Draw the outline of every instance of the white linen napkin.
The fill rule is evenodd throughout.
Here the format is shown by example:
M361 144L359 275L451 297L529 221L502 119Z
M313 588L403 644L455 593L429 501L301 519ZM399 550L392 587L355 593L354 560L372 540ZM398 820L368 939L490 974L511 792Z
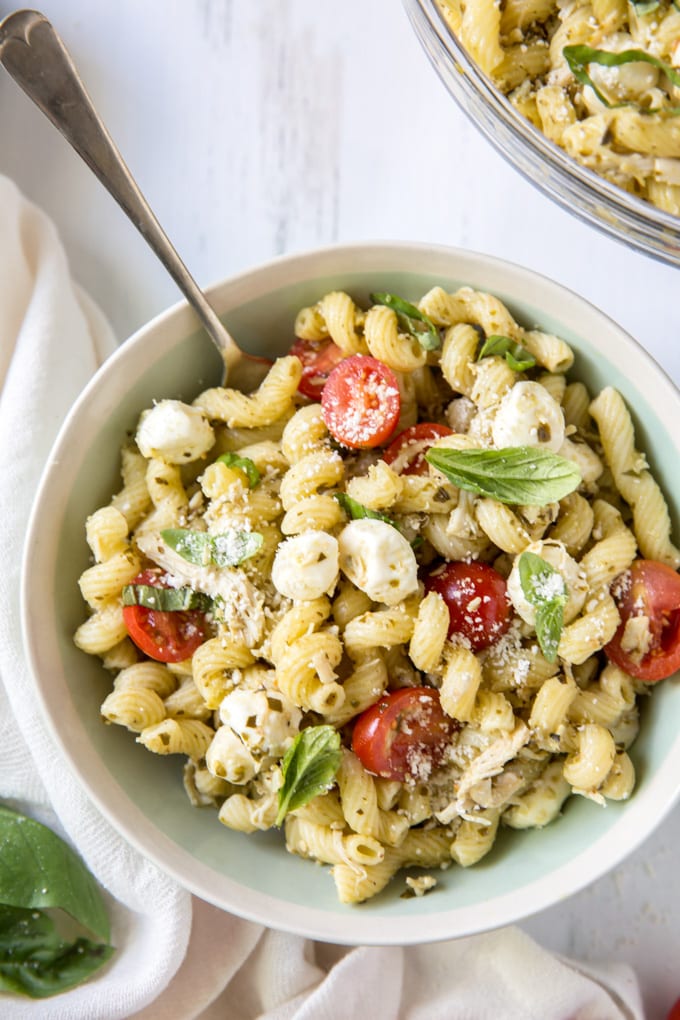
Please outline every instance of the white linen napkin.
M50 825L74 845L108 894L116 952L110 963L84 985L40 1003L14 996L0 996L0 1014L8 1020L50 1015L51 1020L111 1020L134 1016L139 1020L255 1020L342 1020L365 1016L381 1020L644 1020L634 972L624 965L591 966L550 955L516 927L445 943L410 947L335 947L268 930L230 915L196 899L129 847L90 803L53 742L38 711L22 649L18 602L21 553L30 504L50 446L71 403L115 343L104 317L74 283L53 225L43 214L23 198L13 183L0 176L0 449L3 455L0 488L0 611L5 624L0 637L0 800Z

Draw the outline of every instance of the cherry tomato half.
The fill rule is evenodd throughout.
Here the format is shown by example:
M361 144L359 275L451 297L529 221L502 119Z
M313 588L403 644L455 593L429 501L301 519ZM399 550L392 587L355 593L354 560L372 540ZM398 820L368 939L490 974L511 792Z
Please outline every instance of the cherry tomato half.
M671 675L680 669L680 575L670 567L659 562L648 560L635 560L629 571L617 602L622 621L613 638L604 649L608 658L627 673L646 682L655 682ZM649 646L647 652L641 656L634 651L625 649L625 627L629 619L639 616L647 617L649 624Z
M324 421L330 433L339 443L352 448L371 448L380 445L391 436L399 419L401 400L397 379L393 371L381 361L367 355L354 355L340 362L330 374L323 390L321 401Z
M441 706L438 690L426 687L406 687L384 694L377 702L358 717L353 730L352 748L367 770L384 778L402 781L409 777L423 781L429 776L433 768L442 762L452 735L460 728L460 724L445 713Z
M453 430L447 426L438 423L422 422L405 429L392 441L383 454L383 459L399 473L406 475L422 475L428 473L428 465L425 459L425 453L433 443L438 439L452 434Z
M123 607L124 620L130 637L137 647L150 658L163 662L178 662L190 657L205 639L206 631L205 615L198 610L178 611L164 611L151 609L137 605ZM132 584L141 584L159 588L168 588L167 584L162 582L157 571L146 569L136 576Z
M511 607L504 578L492 567L484 563L456 561L447 563L432 570L425 579L425 590L438 592L444 600L449 611L449 636L460 633L467 641L474 652L493 645L507 630L511 621Z
M298 388L299 392L310 399L319 402L328 377L332 370L344 357L343 350L330 340L314 341L298 338L289 351L290 355L298 357L303 366L301 379Z

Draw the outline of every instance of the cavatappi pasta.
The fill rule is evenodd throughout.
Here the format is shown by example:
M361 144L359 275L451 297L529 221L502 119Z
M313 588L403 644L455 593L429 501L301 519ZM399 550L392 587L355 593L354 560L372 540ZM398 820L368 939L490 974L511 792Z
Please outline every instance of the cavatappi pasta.
M636 779L628 750L638 731L638 698L649 689L645 669L655 659L654 620L624 609L632 575L642 562L677 579L680 554L672 543L666 502L636 441L631 417L619 393L608 388L596 395L568 377L574 354L560 338L519 324L499 299L464 286L451 295L437 286L409 308L420 320L386 299L362 310L347 293L330 293L298 315L296 352L276 360L259 391L248 396L219 387L200 394L191 405L164 399L142 414L134 440L123 448L122 489L85 524L93 561L79 581L90 614L74 636L78 647L101 658L115 678L101 709L104 720L127 728L151 752L185 757L185 788L193 805L215 808L223 825L249 834L281 823L281 792L286 782L286 755L315 727L338 736L337 760L328 781L287 812L283 823L288 851L329 864L342 902L354 903L378 893L402 867L472 866L491 849L499 829L541 827L554 820L574 793L601 805L630 796ZM569 491L534 499L476 491L441 467L465 452L494 456L499 451L549 457L575 477ZM436 709L435 716L394 714L395 730L380 733L381 709L413 698ZM526 564L542 569L540 590L526 585ZM462 570L456 598L439 582ZM558 612L559 625L546 637L545 608ZM351 392L338 403L342 374L350 373ZM430 876L408 887L419 895L433 885ZM364 740L367 718L377 725L376 738ZM479 572L497 587L474 588ZM322 370L330 357L334 367L328 384ZM373 373L351 376L351 365Z
M671 0L510 0L437 0L440 10L461 44L516 108L550 139L580 163L622 188L672 214L680 216L680 78L674 79L680 69L680 11ZM645 55L642 59L619 58L621 54L636 51Z

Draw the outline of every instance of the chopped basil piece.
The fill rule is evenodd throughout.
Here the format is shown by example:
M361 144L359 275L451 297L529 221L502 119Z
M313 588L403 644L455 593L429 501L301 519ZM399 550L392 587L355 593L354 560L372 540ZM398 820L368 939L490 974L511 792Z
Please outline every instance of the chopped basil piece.
M592 63L607 67L619 67L628 63L641 62L647 63L661 70L675 86L680 86L680 73L668 64L641 49L630 49L618 53L597 49L584 45L565 46L562 52L575 78L586 86L590 86L600 101L608 108L613 109L628 106L636 106L641 112L650 114L660 112L658 109L646 109L631 101L612 103L605 97L595 84L589 74L587 68ZM675 116L680 114L680 105L663 111L667 115Z
M231 530L214 536L207 533L188 529L177 528L160 531L163 541L187 561L199 566L215 565L219 567L236 566L254 555L263 544L263 536L257 532Z
M574 463L554 453L532 447L523 446L497 449L468 449L462 450L430 448L424 458L458 487L509 504L535 506L542 506L559 500L576 489L581 481L580 472Z
M278 794L278 812L276 824L280 826L288 812L303 806L315 797L330 788L340 764L342 755L340 741L340 734L331 725L320 725L307 728L300 732L283 758L282 767L283 782Z
M250 489L255 488L259 483L261 479L261 474L254 462L250 458L242 457L232 452L228 452L216 458L216 462L224 463L228 466L240 469L246 474Z
M391 525L399 530L396 522L387 515L377 511L371 510L345 493L341 492L334 493L335 498L351 519L360 519L367 518L380 520Z
M508 365L515 371L521 372L536 366L536 360L533 355L518 343L508 337L497 335L490 335L485 339L478 356L478 360L488 356L497 355L505 358Z
M163 588L140 584L130 584L124 586L122 593L123 606L138 605L148 609L153 609L166 612L196 610L207 612L212 608L212 599L203 593L197 592L188 587L174 588Z
M438 349L441 345L441 340L438 329L432 320L414 305L397 296L382 292L370 294L371 301L375 304L385 305L390 308L396 313L401 329L415 338L426 351Z
M535 628L539 645L546 659L551 663L555 661L564 623L564 608L568 600L568 590L562 574L543 558L531 552L523 552L518 562L520 582L525 598L535 609Z

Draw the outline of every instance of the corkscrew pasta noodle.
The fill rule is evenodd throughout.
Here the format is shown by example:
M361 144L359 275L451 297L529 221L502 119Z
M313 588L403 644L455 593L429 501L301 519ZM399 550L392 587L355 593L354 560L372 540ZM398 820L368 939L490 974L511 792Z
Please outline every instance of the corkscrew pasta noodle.
M134 442L123 444L121 490L88 518L84 529L93 560L79 580L88 615L75 633L75 643L114 674L100 714L152 753L185 757L184 786L192 805L213 809L224 826L249 834L277 826L288 751L305 728L330 727L340 738L339 767L325 788L289 811L283 823L288 851L330 865L339 900L356 904L379 892L402 867L471 867L490 851L501 829L539 828L555 821L572 794L603 804L632 795L636 771L627 752L639 729L639 697L648 688L602 654L621 624L617 595L640 556L679 567L665 497L636 441L633 419L620 394L609 386L596 395L569 374L575 357L565 340L536 328L524 328L496 296L462 286L452 293L435 286L416 303L441 340L440 349L425 349L393 308L377 303L366 309L338 290L297 314L296 335L312 345L335 343L345 356L377 357L395 374L402 402L398 431L415 423L436 422L443 435L427 442L441 451L493 450L499 411L518 386L532 385L510 429L515 445L541 446L547 426L530 423L532 400L543 402L559 420L559 454L579 469L581 480L567 496L537 506L514 504L459 487L426 460L417 471L385 454L391 439L370 450L345 448L330 435L322 405L298 393L302 362L291 354L276 361L258 391L250 395L215 387L172 411L201 428L171 455L162 440L146 457ZM451 726L442 760L414 755L404 779L369 771L351 745L355 720L386 696L406 688L430 688ZM439 590L426 590L418 574L450 561L491 565L508 584L508 630L477 648L451 625L450 608ZM446 0L445 7L484 68L515 82L509 39L553 18L550 1L459 4ZM149 656L129 631L122 590L150 576L160 586L190 591L202 608L188 610L190 649L164 662ZM583 596L566 615L552 656L541 642L537 613L523 611L510 583L521 557L532 549L573 571L574 591ZM217 543L232 528L242 537L260 535L259 546L238 563L193 558L168 542L168 527ZM414 579L395 597L368 575L380 574L392 552L342 546L348 531L359 523L411 562ZM610 31L623 29L617 7L602 0L591 8L570 5L568 29L588 38L593 17ZM481 343L490 336L505 338L530 354L526 367L497 353L481 358ZM536 97L536 117L560 99L544 88ZM546 53L524 55L524 69L546 60ZM622 132L623 118L607 114L607 121ZM403 585L404 558L392 583Z

